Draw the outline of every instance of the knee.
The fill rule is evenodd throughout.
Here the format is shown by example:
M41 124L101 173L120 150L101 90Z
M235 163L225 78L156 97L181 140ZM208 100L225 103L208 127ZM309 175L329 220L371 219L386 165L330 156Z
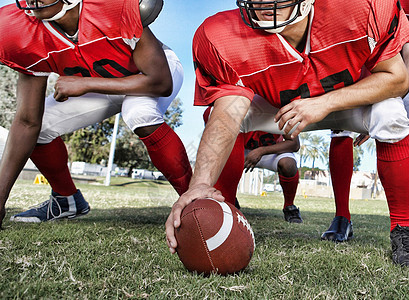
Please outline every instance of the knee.
M277 166L278 172L281 175L285 177L291 177L295 176L298 170L297 167L296 162L294 159L287 157L280 159Z

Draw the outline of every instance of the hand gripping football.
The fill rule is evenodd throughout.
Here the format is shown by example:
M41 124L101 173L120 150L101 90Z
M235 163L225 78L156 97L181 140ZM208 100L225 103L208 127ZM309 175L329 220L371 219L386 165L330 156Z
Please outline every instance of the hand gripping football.
M211 273L226 274L238 272L246 267L250 261L255 247L254 235L249 223L241 212L231 204L224 202L220 202L209 198L204 199L197 199L184 208L181 215L181 226L176 230L175 234L178 245L176 250L180 259L186 268L190 271L194 271L208 275Z

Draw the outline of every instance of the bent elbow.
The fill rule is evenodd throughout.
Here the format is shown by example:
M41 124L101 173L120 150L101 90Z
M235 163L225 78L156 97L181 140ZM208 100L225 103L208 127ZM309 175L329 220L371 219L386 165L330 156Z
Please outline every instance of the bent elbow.
M159 95L157 96L163 97L167 97L171 96L171 95L173 91L173 84L171 79L169 82L163 82L157 87L157 91Z

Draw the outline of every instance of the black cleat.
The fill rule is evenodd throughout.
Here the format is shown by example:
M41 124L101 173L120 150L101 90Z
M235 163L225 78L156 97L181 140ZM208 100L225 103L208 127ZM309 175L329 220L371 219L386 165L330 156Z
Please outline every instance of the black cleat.
M289 205L283 209L284 217L285 220L290 223L303 223L303 221L300 214L299 208L298 208L294 205Z
M321 237L321 240L328 240L336 242L344 242L349 240L354 237L353 236L353 228L352 221L348 221L348 219L342 216L336 216L333 220L330 226L327 231L324 232Z
M403 266L409 266L409 227L402 227L398 225L391 231L390 236L392 248L392 259L394 263Z

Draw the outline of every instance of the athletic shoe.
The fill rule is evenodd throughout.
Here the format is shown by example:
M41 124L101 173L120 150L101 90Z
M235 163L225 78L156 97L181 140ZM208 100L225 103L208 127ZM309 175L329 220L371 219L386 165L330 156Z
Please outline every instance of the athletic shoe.
M327 231L324 232L321 237L321 240L328 240L336 242L344 242L349 240L354 237L353 236L353 226L352 221L350 221L346 218L342 216L336 216L333 220L330 226Z
M409 266L409 227L402 227L398 225L391 231L390 236L392 248L392 258L393 262L402 266Z
M69 219L84 215L88 213L90 209L88 202L86 202L79 189L77 192L70 196L62 196L52 191L49 200L46 201L24 212L15 215L10 218L10 221L18 222L37 223L53 220L67 218Z
M290 223L302 223L303 221L300 214L299 208L298 208L294 205L289 205L283 209L284 217L285 220Z

